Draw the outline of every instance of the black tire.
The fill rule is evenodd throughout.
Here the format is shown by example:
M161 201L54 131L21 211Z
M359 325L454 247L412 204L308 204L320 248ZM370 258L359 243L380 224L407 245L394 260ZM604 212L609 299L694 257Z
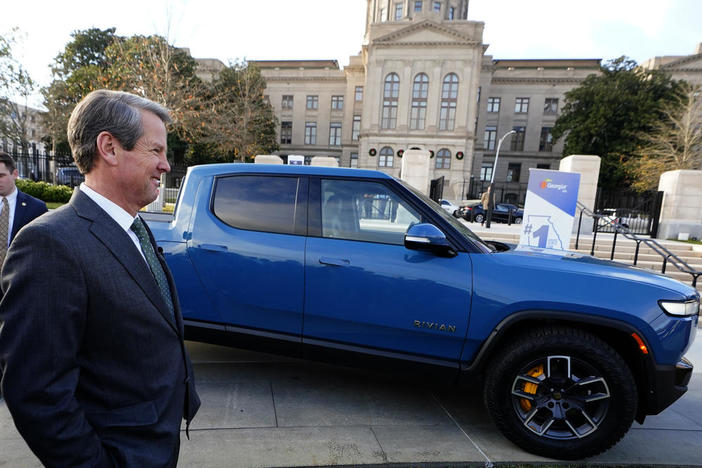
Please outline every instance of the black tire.
M516 217L518 218L515 218L513 222L515 223L513 224L521 224L522 222L522 218L520 217Z
M573 460L594 456L608 449L618 442L628 431L636 414L638 398L637 388L630 369L620 355L604 341L589 333L577 329L554 327L533 330L517 337L493 359L487 372L484 391L485 404L494 422L504 436L528 452L551 458Z
M474 220L475 222L482 223L484 220L484 215L480 213L476 215L475 214Z

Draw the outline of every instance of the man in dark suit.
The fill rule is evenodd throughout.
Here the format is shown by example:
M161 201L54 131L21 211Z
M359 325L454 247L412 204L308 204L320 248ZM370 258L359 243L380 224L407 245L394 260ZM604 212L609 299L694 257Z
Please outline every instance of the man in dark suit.
M15 184L18 174L14 159L7 153L0 150L0 266L1 268L10 244L20 229L34 219L48 211L45 202L37 199L18 190ZM2 369L0 365L0 382L2 379ZM0 399L2 399L2 392L0 387Z
M37 457L47 466L94 467L149 467L176 466L178 458L181 420L191 421L200 404L193 384L192 369L183 341L183 322L172 276L149 231L136 212L158 196L160 174L171 170L166 158L166 125L170 120L167 110L157 104L131 94L101 90L90 93L77 105L69 120L68 137L76 164L85 176L85 182L75 191L70 203L40 218L20 232L10 248L1 276L4 296L0 305L0 361L5 373L2 385L7 406L19 431Z
M18 174L14 160L8 153L0 151L0 267L3 262L10 244L20 229L37 217L47 212L46 203L22 192L17 189L15 184Z

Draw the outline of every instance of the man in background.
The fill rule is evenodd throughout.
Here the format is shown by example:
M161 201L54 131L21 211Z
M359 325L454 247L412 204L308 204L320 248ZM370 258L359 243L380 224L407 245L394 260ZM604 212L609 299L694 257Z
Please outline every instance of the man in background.
M34 219L48 211L45 202L37 199L18 190L15 184L18 174L14 159L7 153L0 150L0 268L1 268L7 253L10 244L20 229ZM0 366L0 383L2 380L2 366ZM2 399L2 391L0 385L0 399Z
M15 184L18 174L14 160L8 153L0 151L0 267L4 261L9 245L21 228L39 216L47 212L47 206L44 202L22 192L17 189Z
M481 198L481 204L484 211L483 218L483 219L481 223L482 226L485 222L488 215L491 193L491 187L489 187L486 191L482 193ZM493 205L494 203L494 196L493 198Z

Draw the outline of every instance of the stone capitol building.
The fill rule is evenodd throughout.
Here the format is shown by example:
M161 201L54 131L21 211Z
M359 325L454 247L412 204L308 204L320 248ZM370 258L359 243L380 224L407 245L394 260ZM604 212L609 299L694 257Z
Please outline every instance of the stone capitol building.
M331 156L338 160L339 166L375 169L400 177L402 154L408 149L417 148L431 151L432 179L444 178L443 198L457 200L478 197L490 181L498 139L510 130L517 132L502 145L495 177L498 197L504 202L523 203L530 168L558 169L563 143L554 144L551 132L567 91L579 85L588 75L599 72L601 59L495 59L486 53L488 45L483 43L483 22L467 20L469 0L367 0L366 28L360 54L349 58L349 63L342 70L336 60L294 60L252 61L261 71L267 83L266 95L278 119L279 155ZM701 44L693 55L682 57L658 57L646 63L649 68L668 67L683 60L696 78L702 77L702 48ZM217 60L199 59L201 74L216 73L223 65Z

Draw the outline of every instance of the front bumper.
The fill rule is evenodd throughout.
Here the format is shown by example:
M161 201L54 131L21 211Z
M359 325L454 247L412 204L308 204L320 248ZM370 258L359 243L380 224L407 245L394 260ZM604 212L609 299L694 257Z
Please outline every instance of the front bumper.
M689 382L693 371L693 366L691 362L683 358L675 365L655 365L651 388L648 397L647 414L652 415L658 414L677 400L687 391Z

